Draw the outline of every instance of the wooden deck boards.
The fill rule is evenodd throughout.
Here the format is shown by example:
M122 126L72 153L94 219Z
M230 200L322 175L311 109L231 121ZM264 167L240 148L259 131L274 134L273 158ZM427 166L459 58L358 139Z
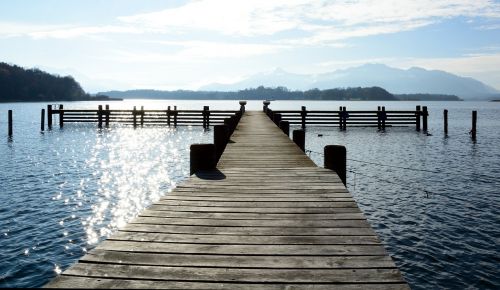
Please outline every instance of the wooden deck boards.
M410 289L338 176L331 171L318 167L261 112L247 112L239 124L218 164L218 170L203 172L194 175L95 248L45 287L59 288L131 288L214 289Z

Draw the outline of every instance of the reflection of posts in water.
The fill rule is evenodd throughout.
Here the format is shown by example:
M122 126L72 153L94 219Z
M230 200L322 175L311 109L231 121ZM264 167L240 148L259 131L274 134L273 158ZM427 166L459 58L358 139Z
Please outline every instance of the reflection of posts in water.
M341 145L328 145L324 147L324 168L326 168L334 171L338 174L344 185L346 185L346 147Z

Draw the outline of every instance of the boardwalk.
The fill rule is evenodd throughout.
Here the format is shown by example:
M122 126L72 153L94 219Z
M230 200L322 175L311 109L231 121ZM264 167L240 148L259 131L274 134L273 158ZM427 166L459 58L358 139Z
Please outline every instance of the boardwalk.
M400 273L337 175L328 170L318 167L291 142L262 112L246 112L218 164L218 170L201 173L193 176L94 249L46 287L166 288L188 289L409 289Z

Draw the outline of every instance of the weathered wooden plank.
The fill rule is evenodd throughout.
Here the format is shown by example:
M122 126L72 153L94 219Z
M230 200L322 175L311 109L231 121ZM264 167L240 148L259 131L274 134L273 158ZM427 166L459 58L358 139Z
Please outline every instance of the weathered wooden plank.
M361 289L384 290L407 290L411 289L404 283L384 284L323 284L319 283L305 284L279 283L281 284L261 283L255 283L215 282L198 282L182 281L148 280L140 279L142 280L103 278L94 278L62 275L58 277L51 283L45 286L47 288L83 288L106 289L186 289L197 290L201 289L248 290L260 289L267 290L299 290L303 289L326 290L334 289L343 290L357 290Z
M242 207L247 208L306 208L310 207L315 208L325 208L348 207L358 207L354 200L348 201L339 201L301 202L280 202L258 201L192 201L174 200L170 200L162 199L157 202L156 205L177 206L184 206L207 207L223 207L238 208Z
M366 220L303 220L299 219L293 220L246 220L238 219L240 220L220 219L203 219L175 218L153 217L138 216L129 223L134 224L146 224L169 225L180 225L203 226L235 227L273 227L284 228L297 227L302 228L306 227L311 228L322 228L345 227L371 227Z
M149 209L142 212L139 216L151 216L162 217L183 218L187 218L194 219L192 218L213 219L230 219L234 220L241 219L268 220L294 220L298 219L305 220L353 220L357 219L364 220L365 218L363 214L359 212L355 213L344 213L322 214L296 214L284 213L280 214L260 213L214 213L208 212L201 214L197 212L158 211Z
M313 213L333 214L334 213L353 213L360 212L359 207L274 207L261 207L257 208L239 207L217 207L213 206L209 207L198 206L200 207L188 206L172 206L160 204L154 204L148 208L155 210L174 211L203 212L226 213L298 213L298 214Z
M171 267L147 266L79 263L75 265L67 270L65 275L86 276L93 277L134 279L149 279L183 281L204 281L260 283L264 282L271 283L311 283L317 282L336 283L354 283L358 282L371 283L381 283L385 282L400 283L404 281L397 269L316 269L312 270L308 269L256 269L234 268L211 268L189 267Z
M188 243L213 244L249 244L262 245L267 244L283 245L285 244L294 245L317 244L315 245L330 244L351 244L360 245L379 244L380 240L375 236L287 236L259 236L237 235L211 235L189 234L173 234L142 232L136 232L118 231L107 240L137 241L142 242Z
M279 235L314 236L323 236L327 235L332 236L349 236L372 235L376 235L371 228L362 227L358 228L287 228L265 227L225 227L203 226L170 225L135 224L131 223L121 228L125 231L147 232L164 233L169 233L204 234L211 234L216 235L220 234L225 235L252 235L257 236Z

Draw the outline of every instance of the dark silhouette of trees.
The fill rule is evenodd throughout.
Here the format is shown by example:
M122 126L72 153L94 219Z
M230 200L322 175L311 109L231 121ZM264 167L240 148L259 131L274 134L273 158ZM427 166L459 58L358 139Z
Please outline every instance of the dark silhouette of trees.
M0 65L0 102L27 101L73 101L88 100L92 99L71 76L65 76L63 77L47 73L35 68L31 69L25 69L15 65L11 65L2 62Z

